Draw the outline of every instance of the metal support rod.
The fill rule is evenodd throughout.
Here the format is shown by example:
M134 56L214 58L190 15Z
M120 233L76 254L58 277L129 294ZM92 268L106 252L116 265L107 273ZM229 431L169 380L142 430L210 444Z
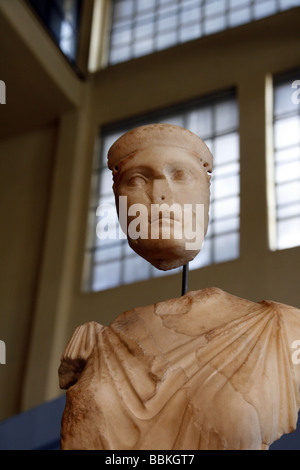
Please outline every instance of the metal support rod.
M187 264L183 266L182 277L182 295L184 295L186 294L188 290L189 272L189 263L187 263Z

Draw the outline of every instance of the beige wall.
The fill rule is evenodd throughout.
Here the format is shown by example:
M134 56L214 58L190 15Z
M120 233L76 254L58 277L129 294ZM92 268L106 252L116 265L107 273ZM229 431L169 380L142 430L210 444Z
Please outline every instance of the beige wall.
M297 283L300 248L271 252L268 248L266 173L266 152L268 145L265 132L268 115L264 97L268 75L299 66L300 37L298 31L300 13L298 9L239 28L227 31L146 57L99 71L84 83L81 98L70 110L59 113L56 133L52 130L37 131L33 140L47 140L49 160L54 141L54 169L44 167L44 178L52 181L50 192L45 182L43 195L49 201L47 213L40 200L40 215L38 228L24 226L30 235L33 230L40 243L38 262L34 254L26 251L26 243L20 238L20 260L14 256L12 240L6 259L6 269L11 270L6 289L7 301L0 300L5 317L4 325L0 332L0 339L8 337L11 345L21 336L18 327L18 306L30 297L32 306L23 314L22 347L13 351L8 346L8 364L0 370L6 376L0 381L3 394L0 405L0 411L3 417L39 404L58 395L57 370L61 354L69 336L77 325L93 319L106 325L124 310L180 295L181 279L178 275L155 279L96 293L82 293L81 280L91 168L95 138L100 125L235 86L237 91L240 108L241 197L241 227L240 256L238 260L207 267L190 273L190 290L214 285L251 300L271 299L300 307L300 293ZM30 258L33 272L39 276L33 288L24 286L18 300L14 299L14 276L24 277L27 273L22 256ZM28 163L26 172L31 196L37 194L29 168L37 167L30 159L31 152L27 144L26 156ZM11 213L13 207L7 182L3 189L5 196L5 212ZM20 152L22 136L1 145L0 150L7 146ZM16 355L18 367L9 362L10 354ZM30 198L26 203L26 210L32 210ZM14 315L10 316L10 309L6 305L14 305ZM21 364L25 366L21 380L19 373ZM41 243L42 225L45 230ZM10 160L7 172L14 163ZM7 381L10 373L14 380Z
M38 285L44 238L46 233L49 196L51 186L54 151L56 138L56 125L0 142L0 191L1 213L0 250L0 297L1 301L0 310L0 325L1 339L6 342L7 354L7 366L0 366L0 404L1 416L8 416L16 411L19 407L22 394L22 386L26 364L28 347L31 337L31 330L34 319L34 310Z
M0 247L0 339L6 343L7 365L0 365L0 419L4 419L22 410L23 406L24 384L26 380L30 347L34 334L34 327L36 323L36 309L41 282L41 275L49 225L49 215L51 208L55 177L60 160L64 161L64 155L58 155L59 140L62 116L72 113L72 109L80 107L84 89L82 83L53 44L51 39L23 0L12 0L8 2L0 2L0 34L1 80L5 80L7 96L6 105L0 106L0 196L1 218ZM41 337L49 337L49 331L38 331ZM32 387L39 383L39 378L35 377ZM54 249L57 258L60 251ZM47 284L50 293L51 280Z

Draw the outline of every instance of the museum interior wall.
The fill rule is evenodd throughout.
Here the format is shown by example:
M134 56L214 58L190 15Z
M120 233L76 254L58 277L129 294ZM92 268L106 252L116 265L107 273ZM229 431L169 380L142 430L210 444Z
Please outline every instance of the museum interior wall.
M297 280L299 271L300 247L274 251L269 250L267 179L271 139L267 131L270 125L269 91L272 75L299 68L299 31L300 7L256 22L209 36L143 57L79 76L69 65L26 3L21 0L0 3L0 50L1 58L0 79L5 81L7 89L7 105L1 106L0 147L0 179L1 221L0 244L0 339L6 342L7 354L6 365L0 365L0 420L5 419L60 396L57 373L61 355L70 336L78 325L93 320L107 326L118 314L129 309L154 303L180 295L181 279L179 273L97 292L83 292L82 277L90 188L90 179L96 139L100 126L231 88L236 88L240 117L240 255L238 259L205 267L191 272L189 290L215 286L252 301L268 299L300 307L300 293Z

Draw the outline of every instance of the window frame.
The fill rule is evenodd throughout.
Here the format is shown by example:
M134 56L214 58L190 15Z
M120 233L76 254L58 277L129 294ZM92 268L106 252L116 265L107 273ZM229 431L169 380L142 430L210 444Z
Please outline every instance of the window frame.
M114 24L114 18L115 4L123 0L109 0L109 4L107 21L109 25L108 36L108 40L104 43L107 50L105 53L106 61L106 66L114 65L132 60L170 48L175 47L186 42L197 40L230 29L254 22L300 6L300 4L289 6L283 6L281 0L272 0L274 5L274 11L267 12L258 12L260 8L268 4L267 0L248 0L248 5L233 5L227 0L215 0L208 4L198 1L198 6L200 13L199 22L200 26L199 33L185 40L180 37L180 28L184 24L179 20L179 16L183 14L183 4L178 0L175 6L173 1L163 2L167 5L161 5L158 0L154 1L155 5L153 15L154 19L153 24L153 36L149 35L148 40L152 39L153 43L152 49L144 54L134 53L134 47L137 43L135 26L141 18L138 17L137 0L127 0L133 2L133 7L131 15L123 17L124 22L128 18L127 22L130 22L131 28L127 29L131 38L128 45L130 51L129 56L119 60L112 60L111 55L114 31L118 28L122 28L122 25ZM178 10L176 17L176 28L170 29L170 33L174 30L177 39L169 43L162 47L158 46L157 38L159 38L159 34L157 23L161 12L160 8L172 7ZM207 30L207 22L212 21L217 18L222 18L222 14L217 12L209 11L209 7L218 2L223 2L224 6L225 17L223 27L213 27ZM233 22L231 15L246 9L248 7L250 18ZM193 20L190 24L189 31L193 25L199 25ZM120 43L124 49L124 37ZM144 9L146 12L151 9ZM163 9L161 13L166 13ZM166 14L166 19L170 16Z
M88 63L90 50L91 30L92 20L93 16L94 0L85 3L84 0L79 0L81 2L78 13L78 23L76 33L76 52L74 58L69 57L62 49L58 40L55 36L49 25L47 24L46 20L36 9L30 0L25 0L26 3L45 30L64 59L74 71L79 78L82 79L86 78L88 73Z
M278 165L282 170L290 162L279 161L277 157L280 151L288 151L298 147L298 154L292 158L292 162L297 163L300 168L300 124L299 127L299 140L298 144L291 145L286 149L277 147L276 142L277 138L276 131L276 125L296 116L300 117L300 108L299 104L287 111L276 113L276 92L278 87L286 86L291 103L294 90L292 87L293 82L300 79L300 69L296 68L283 73L274 74L272 78L272 103L272 156L270 174L271 172L271 193L269 205L269 242L271 251L278 251L292 248L300 246L300 238L298 243L280 243L279 228L280 223L286 221L297 218L299 219L299 238L300 236L300 173L294 180L278 181L277 174ZM294 181L298 189L299 195L298 201L279 202L279 187L287 186ZM299 204L298 213L287 215L286 216L280 215L280 211L283 207L287 208Z

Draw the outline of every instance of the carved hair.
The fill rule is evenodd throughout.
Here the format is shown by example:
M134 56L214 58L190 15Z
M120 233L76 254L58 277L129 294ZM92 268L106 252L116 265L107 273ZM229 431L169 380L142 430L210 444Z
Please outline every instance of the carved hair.
M168 124L151 124L132 129L120 137L110 148L108 152L108 167L112 170L114 178L119 174L120 168L120 164L129 158L133 157L137 152L142 150L151 145L168 146L173 146L187 150L200 161L206 171L211 173L213 160L212 154L204 142L195 134L188 130L176 125Z

